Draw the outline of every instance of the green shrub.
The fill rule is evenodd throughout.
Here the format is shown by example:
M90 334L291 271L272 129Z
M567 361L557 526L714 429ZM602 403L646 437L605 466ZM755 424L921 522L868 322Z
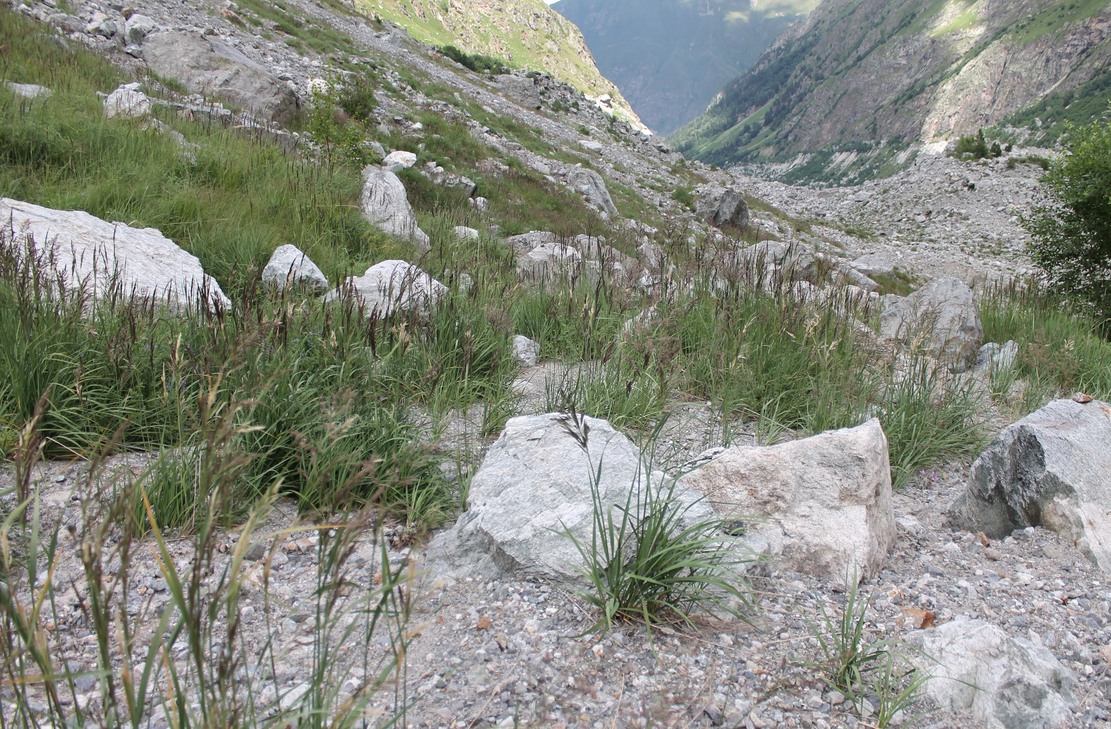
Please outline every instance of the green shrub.
M1111 167L1111 122L1103 121L1070 131L1064 144L1065 154L1042 181L1051 201L1048 205L1037 207L1023 222L1031 236L1029 254L1042 271L1048 285L1073 303L1087 310L1099 321L1104 334L1111 334L1111 268L1106 264L1111 258Z
M960 159L974 160L1000 157L1003 153L1002 149L997 141L989 145L985 138L982 128L974 135L967 135L959 138L952 154Z
M695 202L692 188L687 186L675 187L671 194L671 198L687 209L692 212L695 210Z
M480 54L472 54L463 51L453 45L446 45L438 49L441 53L467 68L478 73L486 73L497 75L509 73L509 69L503 62L496 58Z

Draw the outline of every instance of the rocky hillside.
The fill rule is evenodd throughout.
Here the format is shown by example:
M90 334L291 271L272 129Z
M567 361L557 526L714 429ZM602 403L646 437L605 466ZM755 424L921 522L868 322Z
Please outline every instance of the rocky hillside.
M1037 286L1008 285L1008 274L1026 267L1018 218L1040 199L1031 149L982 163L922 155L896 178L823 192L743 177L682 157L664 142L602 111L569 85L539 73L476 74L387 21L329 0L146 0L141 12L96 0L31 0L0 9L0 664L0 715L5 726L96 726L731 727L788 729L1106 727L1111 719L1111 492L1111 345Z
M1062 3L1039 0L1008 2L993 0L923 2L866 0L825 0L804 25L768 52L752 70L729 84L704 115L676 134L673 142L686 154L719 164L787 159L812 152L800 177L838 179L840 170L869 167L871 175L906 159L903 150L916 145L937 145L1004 121L1045 100L1069 94L1069 100L1086 98L1086 90L1104 88L1111 52L1111 3L1098 1ZM1042 106L1043 118L1024 118L1031 128L1038 128L1081 110L1051 102ZM1102 113L1101 104L1091 104L1085 113Z
M690 2L686 0L561 0L551 6L581 28L600 70L618 86L648 127L661 134L670 134L700 114L725 84L749 68L778 35L817 6L817 0L777 0L769 3L750 0L713 0L709 2Z
M622 120L638 123L638 117L616 86L599 71L579 29L554 12L541 0L417 0L404 2L397 0L356 0L355 7L394 22L406 29L414 38L439 46L453 44L467 52L492 56L503 60L512 67L542 71L569 83L589 97L599 99Z

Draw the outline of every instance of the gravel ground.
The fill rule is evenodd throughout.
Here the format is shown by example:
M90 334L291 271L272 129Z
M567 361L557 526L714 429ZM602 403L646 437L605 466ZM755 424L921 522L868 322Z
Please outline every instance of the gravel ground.
M591 630L597 617L578 595L548 584L476 578L448 579L404 548L389 552L395 565L407 559L420 578L414 582L406 679L409 703L407 725L435 727L508 726L632 726L839 727L871 726L867 716L823 682L815 633L824 626L820 605L835 618L846 597L841 581L779 571L752 579L759 606L750 623L708 617L696 632L659 629L651 635L633 624L604 635ZM939 624L962 616L986 620L1017 636L1043 643L1077 677L1075 727L1099 727L1111 722L1111 589L1105 576L1058 535L1033 527L995 543L945 525L945 508L962 489L967 469L957 466L923 475L917 483L894 496L899 538L884 570L859 588L870 601L866 621L870 639L899 639L931 612ZM264 697L302 689L312 658L313 592L318 572L317 533L312 531L287 536L272 554L261 546L250 553L242 638L249 653L259 654L268 639L275 641L275 670L263 670ZM45 626L74 666L93 668L97 662L92 631L77 604L84 595L82 572L71 537L62 529L62 557L53 576L56 585L78 585L61 591L59 617ZM73 487L83 480L84 463L49 463L38 466L36 477L48 524L74 525L81 521ZM148 542L137 550L128 606L138 625L148 625L170 599ZM355 550L346 576L351 585L374 584L381 568L369 538ZM969 717L951 716L923 703L902 724L952 729L977 726ZM295 524L292 505L281 503L262 531L278 532ZM215 581L238 535L222 534L208 582ZM183 539L171 542L171 553L182 571L191 567L192 542ZM357 666L336 679L350 692L364 675ZM92 679L86 679L79 702L99 701ZM383 713L392 710L393 694L385 691L376 704ZM369 653L380 657L384 638L381 634ZM124 466L133 472L142 465L133 456ZM5 468L0 476L7 483L12 469Z

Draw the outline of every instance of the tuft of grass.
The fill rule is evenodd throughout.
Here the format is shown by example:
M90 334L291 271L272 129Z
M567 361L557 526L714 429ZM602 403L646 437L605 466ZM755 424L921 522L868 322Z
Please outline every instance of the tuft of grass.
M671 194L671 198L688 210L692 212L695 210L695 204L693 187L685 186L679 186L674 189Z
M865 341L854 331L851 314L841 317L834 307L799 301L788 294L785 286L771 294L754 291L745 281L725 282L723 291L707 292L660 307L660 333L676 345L675 363L681 376L679 387L695 398L719 404L724 418L751 417L767 413L786 428L817 431L857 424L874 385L862 376L873 357Z
M584 562L584 575L591 587L582 597L600 612L597 622L590 630L608 630L621 621L641 621L650 632L655 625L668 624L693 628L699 614L725 614L747 620L753 609L752 594L741 571L747 562L741 550L726 537L723 523L717 519L694 520L689 517L693 504L681 500L675 490L674 482L655 483L649 466L636 475L625 504L610 507L603 503L598 488L602 465L599 461L590 477L593 506L592 536L589 545L568 533ZM567 433L586 453L589 441L589 427L583 418L572 411L564 422Z
M886 651L886 644L882 642L868 642L867 637L867 613L870 599L860 594L856 576L848 580L845 601L836 618L830 615L824 603L819 601L821 624L810 624L810 632L817 641L823 660L821 667L824 678L830 686L850 698L858 694L868 672L873 670Z
M980 305L985 341L1005 342L1013 339L1019 346L1016 368L1017 377L1024 383L1024 400L1019 406L1027 413L1053 397L1080 391L1102 400L1111 399L1111 343L1099 336L1099 323L1082 315L1072 313L1069 307L1032 283L1013 283L992 288L982 297Z
M894 489L903 487L921 470L953 459L977 455L983 443L983 435L976 419L980 406L971 384L944 380L941 367L919 359L912 362L908 372L897 375L893 372L878 406L879 416L888 441Z
M870 599L859 592L858 581L855 576L848 580L844 604L838 608L837 616L831 616L824 602L819 601L820 623L809 623L810 632L818 645L822 657L816 666L829 686L848 698L857 710L875 712L871 718L877 727L886 727L919 704L921 687L929 680L929 675L915 670L906 655L908 647L898 641L870 639L867 623Z
M665 410L667 393L665 373L657 366L640 366L623 360L606 365L585 365L569 372L562 383L547 393L548 411L579 412L608 420L616 429L648 430L659 421Z

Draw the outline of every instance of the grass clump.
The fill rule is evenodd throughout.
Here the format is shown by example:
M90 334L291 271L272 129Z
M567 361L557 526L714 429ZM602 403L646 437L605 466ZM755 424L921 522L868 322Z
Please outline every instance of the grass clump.
M973 456L979 452L983 438L976 419L981 403L973 392L971 384L945 380L942 368L922 360L915 360L906 373L891 379L884 388L878 408L881 421L888 443L892 474L892 486L897 489L906 485L920 470L952 459Z
M693 628L698 615L719 613L747 619L753 609L752 596L741 571L747 561L742 548L729 542L720 519L694 519L693 503L682 500L676 492L674 482L654 483L649 466L637 473L624 506L603 504L599 486L602 463L592 464L591 485L593 516L591 539L588 545L567 532L584 561L584 575L591 587L583 597L599 611L599 618L591 630L610 630L617 622L640 621L650 630L661 623ZM584 418L572 412L565 421L566 433L588 454L590 430Z
M1027 412L1038 408L1051 398L1080 391L1102 400L1111 400L1111 344L1099 335L1099 323L1085 315L1074 312L1050 294L1033 285L1011 284L991 288L980 302L985 341L1005 342L1013 339L1019 346L1016 367L1018 378L1024 382L1024 394L1020 407Z
M869 598L860 594L856 577L849 580L844 603L838 610L839 615L831 616L824 603L819 601L820 623L810 623L810 632L818 645L821 657L816 666L829 686L843 695L861 712L870 714L875 726L882 728L893 725L897 718L906 719L905 712L919 705L921 688L929 679L929 675L915 669L907 657L908 647L896 641L881 639L871 641L867 626Z
M695 208L694 192L692 187L687 186L680 186L673 189L670 197L689 211L694 212Z
M713 401L727 418L769 416L787 428L814 432L857 424L870 393L870 383L862 376L873 357L866 344L854 331L849 317L839 316L832 308L795 300L783 290L773 296L755 291L743 282L729 283L724 291L711 295L707 292L675 305L660 307L660 337L675 344L675 362L683 379L679 387L696 399Z

